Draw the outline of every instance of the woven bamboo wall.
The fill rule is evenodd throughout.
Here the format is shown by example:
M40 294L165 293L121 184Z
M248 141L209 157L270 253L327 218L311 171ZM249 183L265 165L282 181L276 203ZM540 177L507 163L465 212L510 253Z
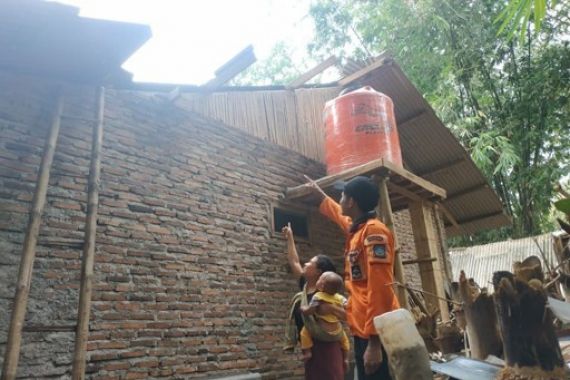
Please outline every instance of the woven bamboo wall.
M339 92L339 88L328 88L316 89L224 92L207 94L195 93L184 93L176 102L178 106L201 114L220 121L227 125L244 130L257 137L288 148L318 161L324 162L324 133L322 112L325 102L337 96Z

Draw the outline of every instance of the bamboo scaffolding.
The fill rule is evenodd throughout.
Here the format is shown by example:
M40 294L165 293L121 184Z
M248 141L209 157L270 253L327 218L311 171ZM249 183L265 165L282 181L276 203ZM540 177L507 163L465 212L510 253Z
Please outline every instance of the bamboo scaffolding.
M24 241L12 314L10 323L2 373L2 380L13 380L16 376L21 344L23 326L27 307L38 236L45 203L51 168L59 134L62 110L63 110L64 98L59 89L57 96L50 129L46 142L42 159L39 170L36 188L33 199L29 222Z
M88 337L93 275L98 208L100 180L100 168L105 100L105 91L104 87L100 87L97 92L97 122L94 126L93 131L91 158L88 188L88 199L85 234L85 240L82 261L79 304L78 309L78 321L76 333L72 374L73 380L83 380L85 375L86 349Z

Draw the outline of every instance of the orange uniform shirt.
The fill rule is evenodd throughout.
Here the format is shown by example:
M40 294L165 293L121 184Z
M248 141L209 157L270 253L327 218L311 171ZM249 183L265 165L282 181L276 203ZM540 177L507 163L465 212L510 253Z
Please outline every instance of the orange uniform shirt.
M399 308L400 306L392 286L387 284L394 282L394 240L391 231L381 222L375 218L370 219L360 225L355 232L349 232L352 222L350 218L342 215L340 205L327 196L320 205L320 212L339 225L346 234L344 275L345 287L349 296L346 309L347 313L347 321L353 335L366 339L371 335L377 335L373 322L374 317Z

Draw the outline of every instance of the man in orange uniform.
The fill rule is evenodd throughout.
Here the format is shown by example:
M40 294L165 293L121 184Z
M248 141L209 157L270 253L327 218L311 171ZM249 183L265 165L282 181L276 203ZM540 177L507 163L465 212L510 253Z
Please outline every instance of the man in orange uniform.
M343 191L339 204L328 197L314 181L310 180L308 184L321 197L320 212L339 225L346 234L344 275L346 288L349 296L347 307L347 321L354 337L355 357L359 380L390 380L387 358L373 324L373 318L386 312L394 310L400 307L392 286L386 284L394 283L394 239L390 230L376 218L375 208L378 204L379 194L377 185L367 177L358 176L345 183L338 183L334 185Z

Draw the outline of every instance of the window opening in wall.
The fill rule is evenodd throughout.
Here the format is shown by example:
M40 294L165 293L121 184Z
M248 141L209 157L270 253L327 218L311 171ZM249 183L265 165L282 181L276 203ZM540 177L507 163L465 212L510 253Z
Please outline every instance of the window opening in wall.
M309 237L308 219L306 214L289 210L283 208L273 207L273 227L275 232L280 232L284 226L285 226L290 222L296 238L308 239Z

